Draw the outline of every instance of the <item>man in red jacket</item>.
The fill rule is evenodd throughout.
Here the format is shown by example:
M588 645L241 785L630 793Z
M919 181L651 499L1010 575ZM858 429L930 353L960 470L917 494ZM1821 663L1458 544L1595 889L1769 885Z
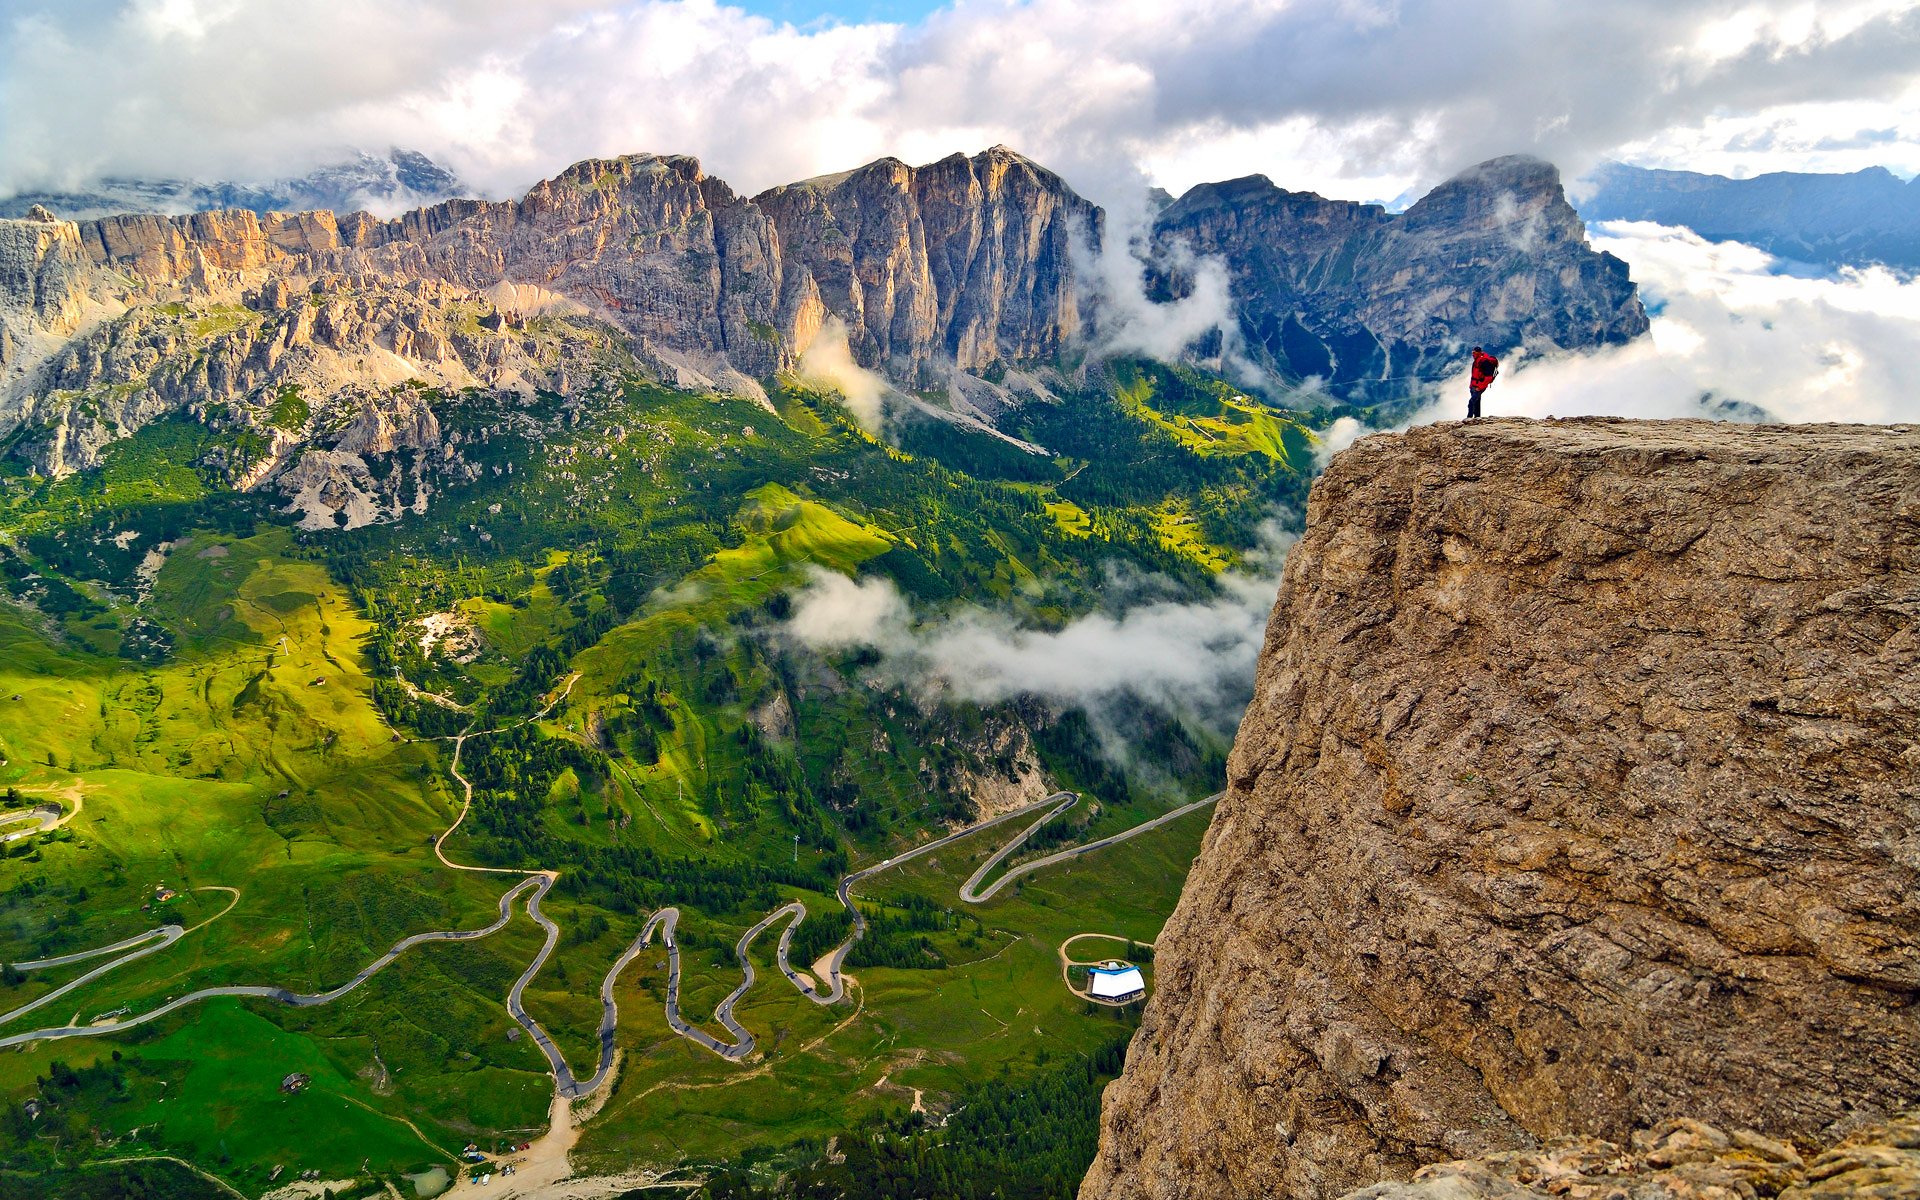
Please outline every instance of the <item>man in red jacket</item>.
M1473 348L1468 419L1478 419L1481 415L1481 400L1483 394L1498 374L1500 360L1477 346Z

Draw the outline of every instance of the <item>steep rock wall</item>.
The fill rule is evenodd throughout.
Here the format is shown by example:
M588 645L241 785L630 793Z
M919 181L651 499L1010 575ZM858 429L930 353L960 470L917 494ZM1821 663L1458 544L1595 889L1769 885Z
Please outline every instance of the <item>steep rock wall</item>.
M1157 954L1158 991L1104 1106L1100 1149L1082 1198L1327 1197L1440 1160L1473 1158L1567 1133L1624 1141L1635 1131L1681 1116L1787 1139L1813 1137L1920 1099L1920 444L1920 429L1583 420L1438 426L1366 439L1336 459L1314 490L1305 535L1290 556L1223 800Z
M788 257L811 275L827 310L845 319L857 359L908 380L926 381L942 362L973 372L995 364L1049 359L1082 329L1070 249L1075 237L1096 248L1101 230L1101 212L1052 173L1001 145L970 158L959 154L919 168L886 158L851 172L772 189L754 199L773 219Z
M1556 168L1537 159L1515 156L1485 162L1440 185L1399 216L1382 208L1283 190L1260 176L1196 187L1160 215L1155 234L1227 261L1245 354L1286 377L1323 377L1345 394L1392 396L1457 367L1466 348L1479 342L1500 353L1522 346L1535 353L1624 343L1649 329L1625 262L1588 246L1581 217L1567 200Z

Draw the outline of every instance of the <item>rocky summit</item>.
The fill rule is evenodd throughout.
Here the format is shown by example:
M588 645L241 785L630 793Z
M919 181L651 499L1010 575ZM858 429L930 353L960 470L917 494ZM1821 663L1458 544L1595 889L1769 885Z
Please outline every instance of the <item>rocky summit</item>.
M1262 176L1196 187L1161 212L1154 229L1159 239L1224 259L1231 269L1242 354L1287 379L1319 378L1340 391L1385 401L1456 366L1464 347L1479 343L1501 350L1523 346L1538 352L1623 343L1648 331L1648 320L1622 259L1589 248L1581 215L1568 203L1556 168L1535 158L1513 156L1489 161L1449 180L1397 216L1380 207L1283 190Z
M1269 1196L1319 1199L1453 1162L1373 1195L1672 1195L1839 1194L1912 1195L1911 1123L1892 1120L1920 1100L1920 793L1920 427L1761 427L1594 420L1443 425L1366 439L1337 457L1313 490L1304 537L1291 553L1217 816L1156 954L1158 988L1104 1108L1099 1152L1082 1200ZM1707 1174L1684 1186L1647 1180L1689 1162Z

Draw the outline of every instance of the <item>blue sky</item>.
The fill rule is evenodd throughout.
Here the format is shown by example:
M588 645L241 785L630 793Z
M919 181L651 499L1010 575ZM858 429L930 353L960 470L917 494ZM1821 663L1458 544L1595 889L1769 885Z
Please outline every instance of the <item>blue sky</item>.
M937 0L731 0L735 5L755 14L789 22L802 27L824 20L849 23L882 22L911 24L948 5Z

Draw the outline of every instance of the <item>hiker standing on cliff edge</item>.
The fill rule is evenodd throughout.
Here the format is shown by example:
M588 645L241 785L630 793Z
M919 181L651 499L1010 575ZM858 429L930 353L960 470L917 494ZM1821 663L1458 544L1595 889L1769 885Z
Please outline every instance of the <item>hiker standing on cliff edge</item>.
M1472 352L1472 365L1469 402L1467 416L1468 420L1477 419L1481 416L1481 403L1482 395L1495 379L1499 370L1499 360L1476 345Z

